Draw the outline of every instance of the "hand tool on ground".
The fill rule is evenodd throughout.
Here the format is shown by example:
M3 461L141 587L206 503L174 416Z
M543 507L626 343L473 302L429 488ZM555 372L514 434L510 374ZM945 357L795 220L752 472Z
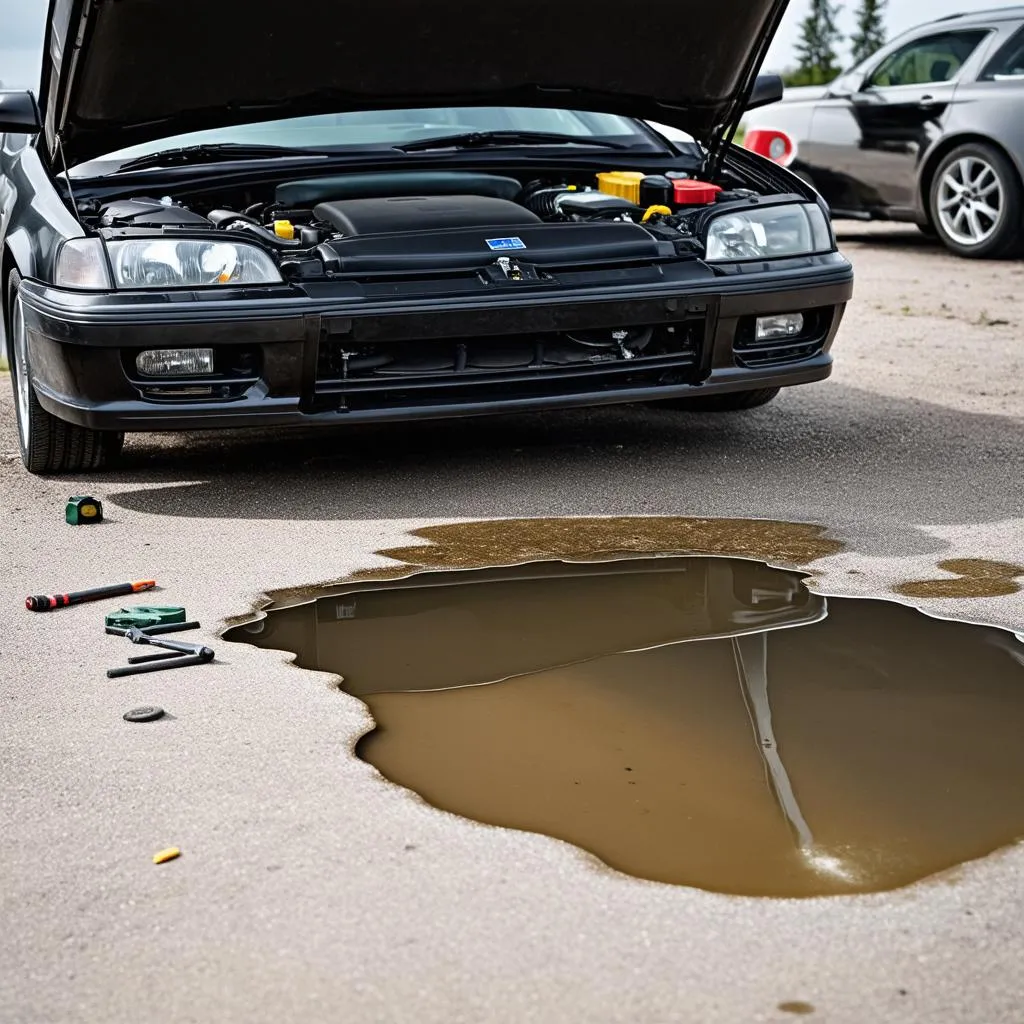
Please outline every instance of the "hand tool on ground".
M184 623L187 617L185 608L180 606L133 606L121 608L107 613L104 621L106 626L125 628L139 627L147 629L154 626L175 623Z
M134 628L105 627L108 634L127 637L132 643L162 648L159 653L129 658L126 666L107 670L107 678L117 678L125 676L207 663L213 660L215 653L213 649L204 645L164 639L159 635L198 627L199 623L171 623L146 629Z
M162 635L199 629L201 624L197 621L182 621L171 623L161 623L145 626L122 625L118 623L112 624L108 622L105 628L105 632L111 635L125 636L128 630L134 628L144 630L147 635L152 636Z
M153 589L156 585L155 581L149 580L99 587L78 592L39 596L30 596L26 598L26 606L29 610L41 612L113 596L121 596Z
M142 664L129 664L118 668L108 669L106 674L108 678L119 678L133 675L179 668L209 663L212 659L212 649L205 648L209 655L200 654L190 655L167 655L157 660Z
M98 500L90 496L74 496L69 498L66 507L66 522L71 525L78 525L102 522L103 518L102 503Z

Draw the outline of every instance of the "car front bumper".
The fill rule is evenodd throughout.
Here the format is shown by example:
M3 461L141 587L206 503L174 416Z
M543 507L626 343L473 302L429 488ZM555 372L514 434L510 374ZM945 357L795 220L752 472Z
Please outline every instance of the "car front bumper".
M670 287L516 296L512 304L452 301L358 304L330 297L296 296L272 289L242 297L195 293L72 294L35 282L23 282L21 295L29 339L33 384L43 408L63 420L93 429L127 431L186 430L257 426L290 426L451 417L704 396L725 392L795 385L825 379L832 369L831 345L852 291L852 269L836 254L770 268L735 267L725 274ZM509 335L506 320L514 308L519 334L651 322L684 324L694 342L692 351L658 359L608 360L550 370L527 367L356 380L339 374L337 355L370 339L386 346L397 337L404 345L454 343L471 339L479 351ZM255 368L206 378L143 380L134 371L134 354L142 349L210 347L221 353L246 352ZM753 319L759 316L800 311L809 322L805 336L780 341L774 350L752 344ZM211 394L188 393L211 384Z

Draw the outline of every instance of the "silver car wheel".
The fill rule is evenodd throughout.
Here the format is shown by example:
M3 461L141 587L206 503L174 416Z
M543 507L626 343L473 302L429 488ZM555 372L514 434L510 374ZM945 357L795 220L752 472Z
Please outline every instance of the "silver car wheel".
M21 300L17 296L13 304L11 322L15 380L17 386L18 404L17 417L20 436L23 447L28 451L30 428L30 398L31 388L29 376L27 335L24 324Z
M944 233L954 242L963 246L977 246L989 239L1000 226L1004 209L1004 192L1002 182L996 169L985 160L977 156L965 156L950 165L942 175L939 185L937 200L939 220Z

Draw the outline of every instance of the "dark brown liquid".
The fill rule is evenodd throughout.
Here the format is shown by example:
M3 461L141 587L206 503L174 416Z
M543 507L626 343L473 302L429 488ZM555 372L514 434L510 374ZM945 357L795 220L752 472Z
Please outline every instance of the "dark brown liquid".
M802 1001L788 1001L779 1004L778 1008L780 1011L797 1015L809 1015L814 1013L814 1006L808 1002Z
M546 833L589 851L616 869L649 879L745 894L799 897L894 888L992 851L1024 835L1024 644L1008 632L936 620L894 603L816 597L797 575L745 560L691 557L578 564L540 563L508 569L429 573L378 584L362 582L315 602L270 612L264 622L232 629L229 638L297 652L299 665L341 674L344 689L368 703L378 726L357 748L381 773L440 807L486 823Z

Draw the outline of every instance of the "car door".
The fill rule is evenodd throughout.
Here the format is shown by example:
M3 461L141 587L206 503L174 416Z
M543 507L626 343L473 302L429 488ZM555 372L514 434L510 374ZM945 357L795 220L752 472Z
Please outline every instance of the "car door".
M836 214L876 215L900 218L914 216L917 186L917 168L921 156L940 132L943 119L955 100L958 78L989 30L975 28L932 32L885 51L863 76L842 76L815 109L804 157L815 169L815 179Z

